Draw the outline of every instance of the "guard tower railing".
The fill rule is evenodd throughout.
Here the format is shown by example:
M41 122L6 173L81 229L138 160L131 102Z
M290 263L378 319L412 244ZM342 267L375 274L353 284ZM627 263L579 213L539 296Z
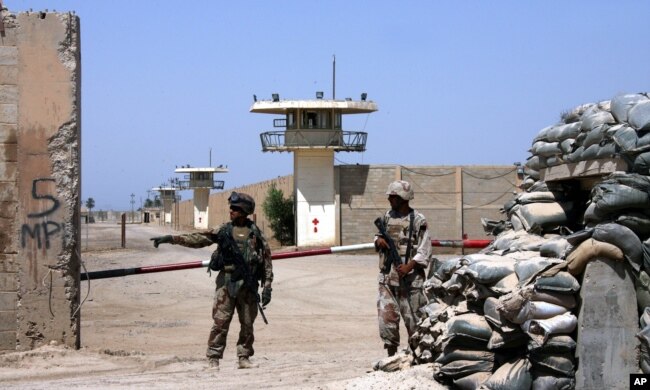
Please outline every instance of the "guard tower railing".
M311 129L307 130L294 130L265 132L260 134L263 151L289 151L299 149L333 149L337 151L351 151L360 152L365 151L367 136L366 132L347 131L327 129Z
M178 180L178 190L187 190L197 188L207 188L220 190L224 188L225 181L216 180Z

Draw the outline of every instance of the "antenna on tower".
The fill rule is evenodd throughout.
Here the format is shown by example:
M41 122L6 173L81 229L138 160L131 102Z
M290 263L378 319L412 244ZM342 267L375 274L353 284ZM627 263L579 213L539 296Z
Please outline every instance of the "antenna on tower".
M332 99L335 100L335 86L336 68L336 62L335 55L333 55L333 80L332 82L333 84Z

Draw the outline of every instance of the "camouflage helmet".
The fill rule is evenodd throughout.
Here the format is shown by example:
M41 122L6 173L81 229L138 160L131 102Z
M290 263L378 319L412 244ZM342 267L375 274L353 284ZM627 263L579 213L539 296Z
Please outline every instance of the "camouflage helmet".
M396 195L403 199L408 201L414 199L414 193L411 186L409 182L400 180L393 182L389 184L386 194L389 195Z
M228 199L229 205L232 207L237 207L241 209L245 213L248 215L253 213L255 208L255 202L253 198L248 194L235 192L233 191Z

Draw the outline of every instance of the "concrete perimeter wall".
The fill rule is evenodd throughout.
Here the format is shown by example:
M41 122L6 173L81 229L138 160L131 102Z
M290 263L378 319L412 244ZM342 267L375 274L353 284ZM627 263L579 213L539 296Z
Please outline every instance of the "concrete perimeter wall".
M337 245L347 245L371 242L375 232L374 219L382 215L389 207L385 191L391 181L401 179L409 181L414 186L415 198L410 204L427 217L432 238L441 239L461 239L465 233L470 239L487 239L481 225L481 217L502 220L499 209L518 192L519 180L514 166L411 166L387 165L343 165L335 167L335 193L337 208ZM210 226L216 226L229 220L227 198L232 190L250 193L257 202L255 219L269 240L273 235L261 207L269 187L274 184L287 196L293 193L293 176L290 175L210 195ZM180 219L186 223L181 230L191 230L191 215L182 215ZM181 213L191 212L192 199L182 202ZM436 248L435 253L459 253L460 249Z
M2 235L0 241L0 350L28 350L52 341L79 348L79 259L80 153L80 75L79 18L68 13L22 13L14 15L3 12L0 30L0 230Z

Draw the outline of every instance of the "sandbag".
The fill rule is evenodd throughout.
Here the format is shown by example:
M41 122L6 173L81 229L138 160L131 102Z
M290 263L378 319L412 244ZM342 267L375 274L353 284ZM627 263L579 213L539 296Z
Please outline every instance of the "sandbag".
M540 141L533 144L534 150L534 154L543 157L550 157L562 154L562 151L558 142L548 142Z
M552 239L541 245L540 250L540 255L544 257L549 257L553 258L564 259L569 251L573 248L569 243L566 238L562 237L557 237Z
M587 147L583 146L585 148L583 152L582 150L581 156L581 160L592 160L596 159L601 148L599 144L593 144Z
M649 203L650 199L647 192L621 184L613 183L605 183L604 182L595 186L592 190L592 202L596 204L597 212L605 214L624 209L645 208Z
M490 351L478 350L466 349L453 347L449 348L448 346L443 353L434 361L441 364L445 365L451 362L459 360L476 361L480 360L485 361L494 361L494 352Z
M596 154L596 158L599 159L610 158L615 156L617 151L616 149L617 145L611 142L602 143L604 142L602 142L598 145L601 147L597 150Z
M533 170L538 171L539 171L540 167L540 157L536 155L532 155L524 164L524 166Z
M650 101L646 100L638 103L631 108L628 113L628 123L638 131L650 130Z
M529 260L519 261L516 263L514 269L516 274L522 285L527 283L534 277L542 271L546 269L551 266L560 262L558 259L552 259L545 257L536 257ZM544 247L545 244L541 246Z
M489 350L493 350L503 348L518 348L523 346L527 344L528 340L528 336L523 332L519 329L511 332L506 332L500 329L493 329L492 336L488 342L487 347Z
M624 256L623 251L618 247L610 243L598 241L594 238L589 238L583 242L568 255L566 261L568 272L573 275L579 275L583 273L588 262L599 257L602 257L617 261L622 261Z
M541 129L536 136L533 141L533 143L535 143L541 141L547 142L549 140L548 138L548 134L550 130L554 128L554 125L550 126L548 126Z
M518 230L513 230L507 231L497 236L492 244L494 250L525 251L538 251L540 247L546 240L539 235L531 234L523 230ZM515 220L519 221L519 218L513 215L510 220L515 227ZM516 207L520 207L518 204Z
M519 280L516 274L513 272L495 283L489 287L489 289L500 295L509 293L518 287L519 283Z
M644 192L650 192L650 177L633 173L628 173L620 171L615 171L609 175L604 179L602 183L607 184L620 184L637 189Z
M479 340L485 341L489 340L492 334L492 330L491 328L483 316L472 313L455 316L447 321L447 335L449 338L459 336Z
M533 350L529 355L530 362L532 363L534 369L540 368L558 375L568 377L574 375L574 371L575 367L572 353L562 353L558 352L554 353L549 353L539 352L542 350Z
M621 151L625 152L634 150L637 146L638 136L636 130L628 126L623 125L617 128L616 132L613 134L612 139L616 145L620 148Z
M575 377L557 377L556 374L550 373L547 375L537 375L533 381L532 390L575 390Z
M494 366L494 362L482 360L456 360L441 367L438 373L437 373L439 377L446 378L457 379L479 372L491 372Z
M493 283L505 277L514 272L514 261L506 258L500 257L504 260L478 261L467 266L466 274L479 283L484 284L488 284Z
M524 205L512 210L520 219L526 231L536 233L553 229L568 223L568 217L565 210L571 209L573 205L572 202L553 202L549 203L533 203Z
M632 170L637 173L645 175L650 175L650 152L646 152L637 155L634 159Z
M440 280L445 281L449 279L454 272L462 266L461 257L454 257L456 258L438 260L437 267L434 271L434 273Z
M554 193L550 191L537 191L535 192L523 192L518 195L515 199L516 203L523 204L542 202L543 203L554 202L563 198L558 194Z
M528 299L534 301L541 301L551 303L557 305L562 306L568 309L572 309L576 307L576 299L574 293L566 293L546 291L540 291L533 288L523 291L530 291L524 295Z
M585 150L584 146L580 145L574 150L566 156L566 160L573 163L583 160L582 155L583 154ZM576 139L576 144L578 144L578 142Z
M531 339L528 344L528 348L530 351L537 350L542 350L543 353L554 353L558 352L563 353L571 353L575 351L577 345L575 340L571 336L567 335L551 335L547 340L544 345L539 345L533 341Z
M574 331L577 324L577 318L569 312L547 319L535 320L535 319L524 322L521 326L524 331L529 335L531 339L541 345L543 345L550 335L559 334L568 334Z
M586 110L581 117L582 122L581 127L581 131L588 131L596 127L600 126L604 124L612 124L616 122L614 118L610 112L602 110L598 106L593 106Z
M479 388L484 382L490 378L492 372L478 372L473 374L472 374L465 377L453 380L454 388L460 390L475 390Z
M587 132L586 136L581 145L587 148L593 145L598 145L602 141L609 126L605 125L600 125L592 129Z
M561 271L553 276L544 277L540 277L535 280L534 287L536 290L552 292L574 293L580 290L580 284L569 272Z
M532 386L531 364L528 359L522 358L514 361L505 363L497 369L487 381L483 383L480 389L493 390L517 390L528 389Z
M521 324L529 320L536 319L546 319L560 315L568 311L565 307L545 302L527 301L521 308L519 312L511 321L516 324Z
M624 255L628 260L636 271L638 271L643 258L643 254L641 241L633 231L622 225L614 223L608 223L604 224L600 224L595 227L592 236L592 238L599 241L612 244L621 249Z
M575 147L576 147L576 141L574 138L570 138L564 140L560 142L560 148L562 152L563 155L567 155L572 152L573 152Z
M500 305L498 298L490 297L485 299L483 307L484 317L486 320L497 328L503 329L505 331L511 332L519 329L513 325L498 309L499 303Z
M642 94L622 94L618 95L611 99L611 112L615 119L619 122L628 122L628 113L632 107L641 102L648 101L648 97Z
M645 239L650 237L650 217L643 213L631 211L617 216L615 222L618 224L625 226L631 230L641 239Z
M558 125L551 129L549 133L549 141L558 141L562 142L568 139L574 139L581 131L581 122L576 122L567 124Z

